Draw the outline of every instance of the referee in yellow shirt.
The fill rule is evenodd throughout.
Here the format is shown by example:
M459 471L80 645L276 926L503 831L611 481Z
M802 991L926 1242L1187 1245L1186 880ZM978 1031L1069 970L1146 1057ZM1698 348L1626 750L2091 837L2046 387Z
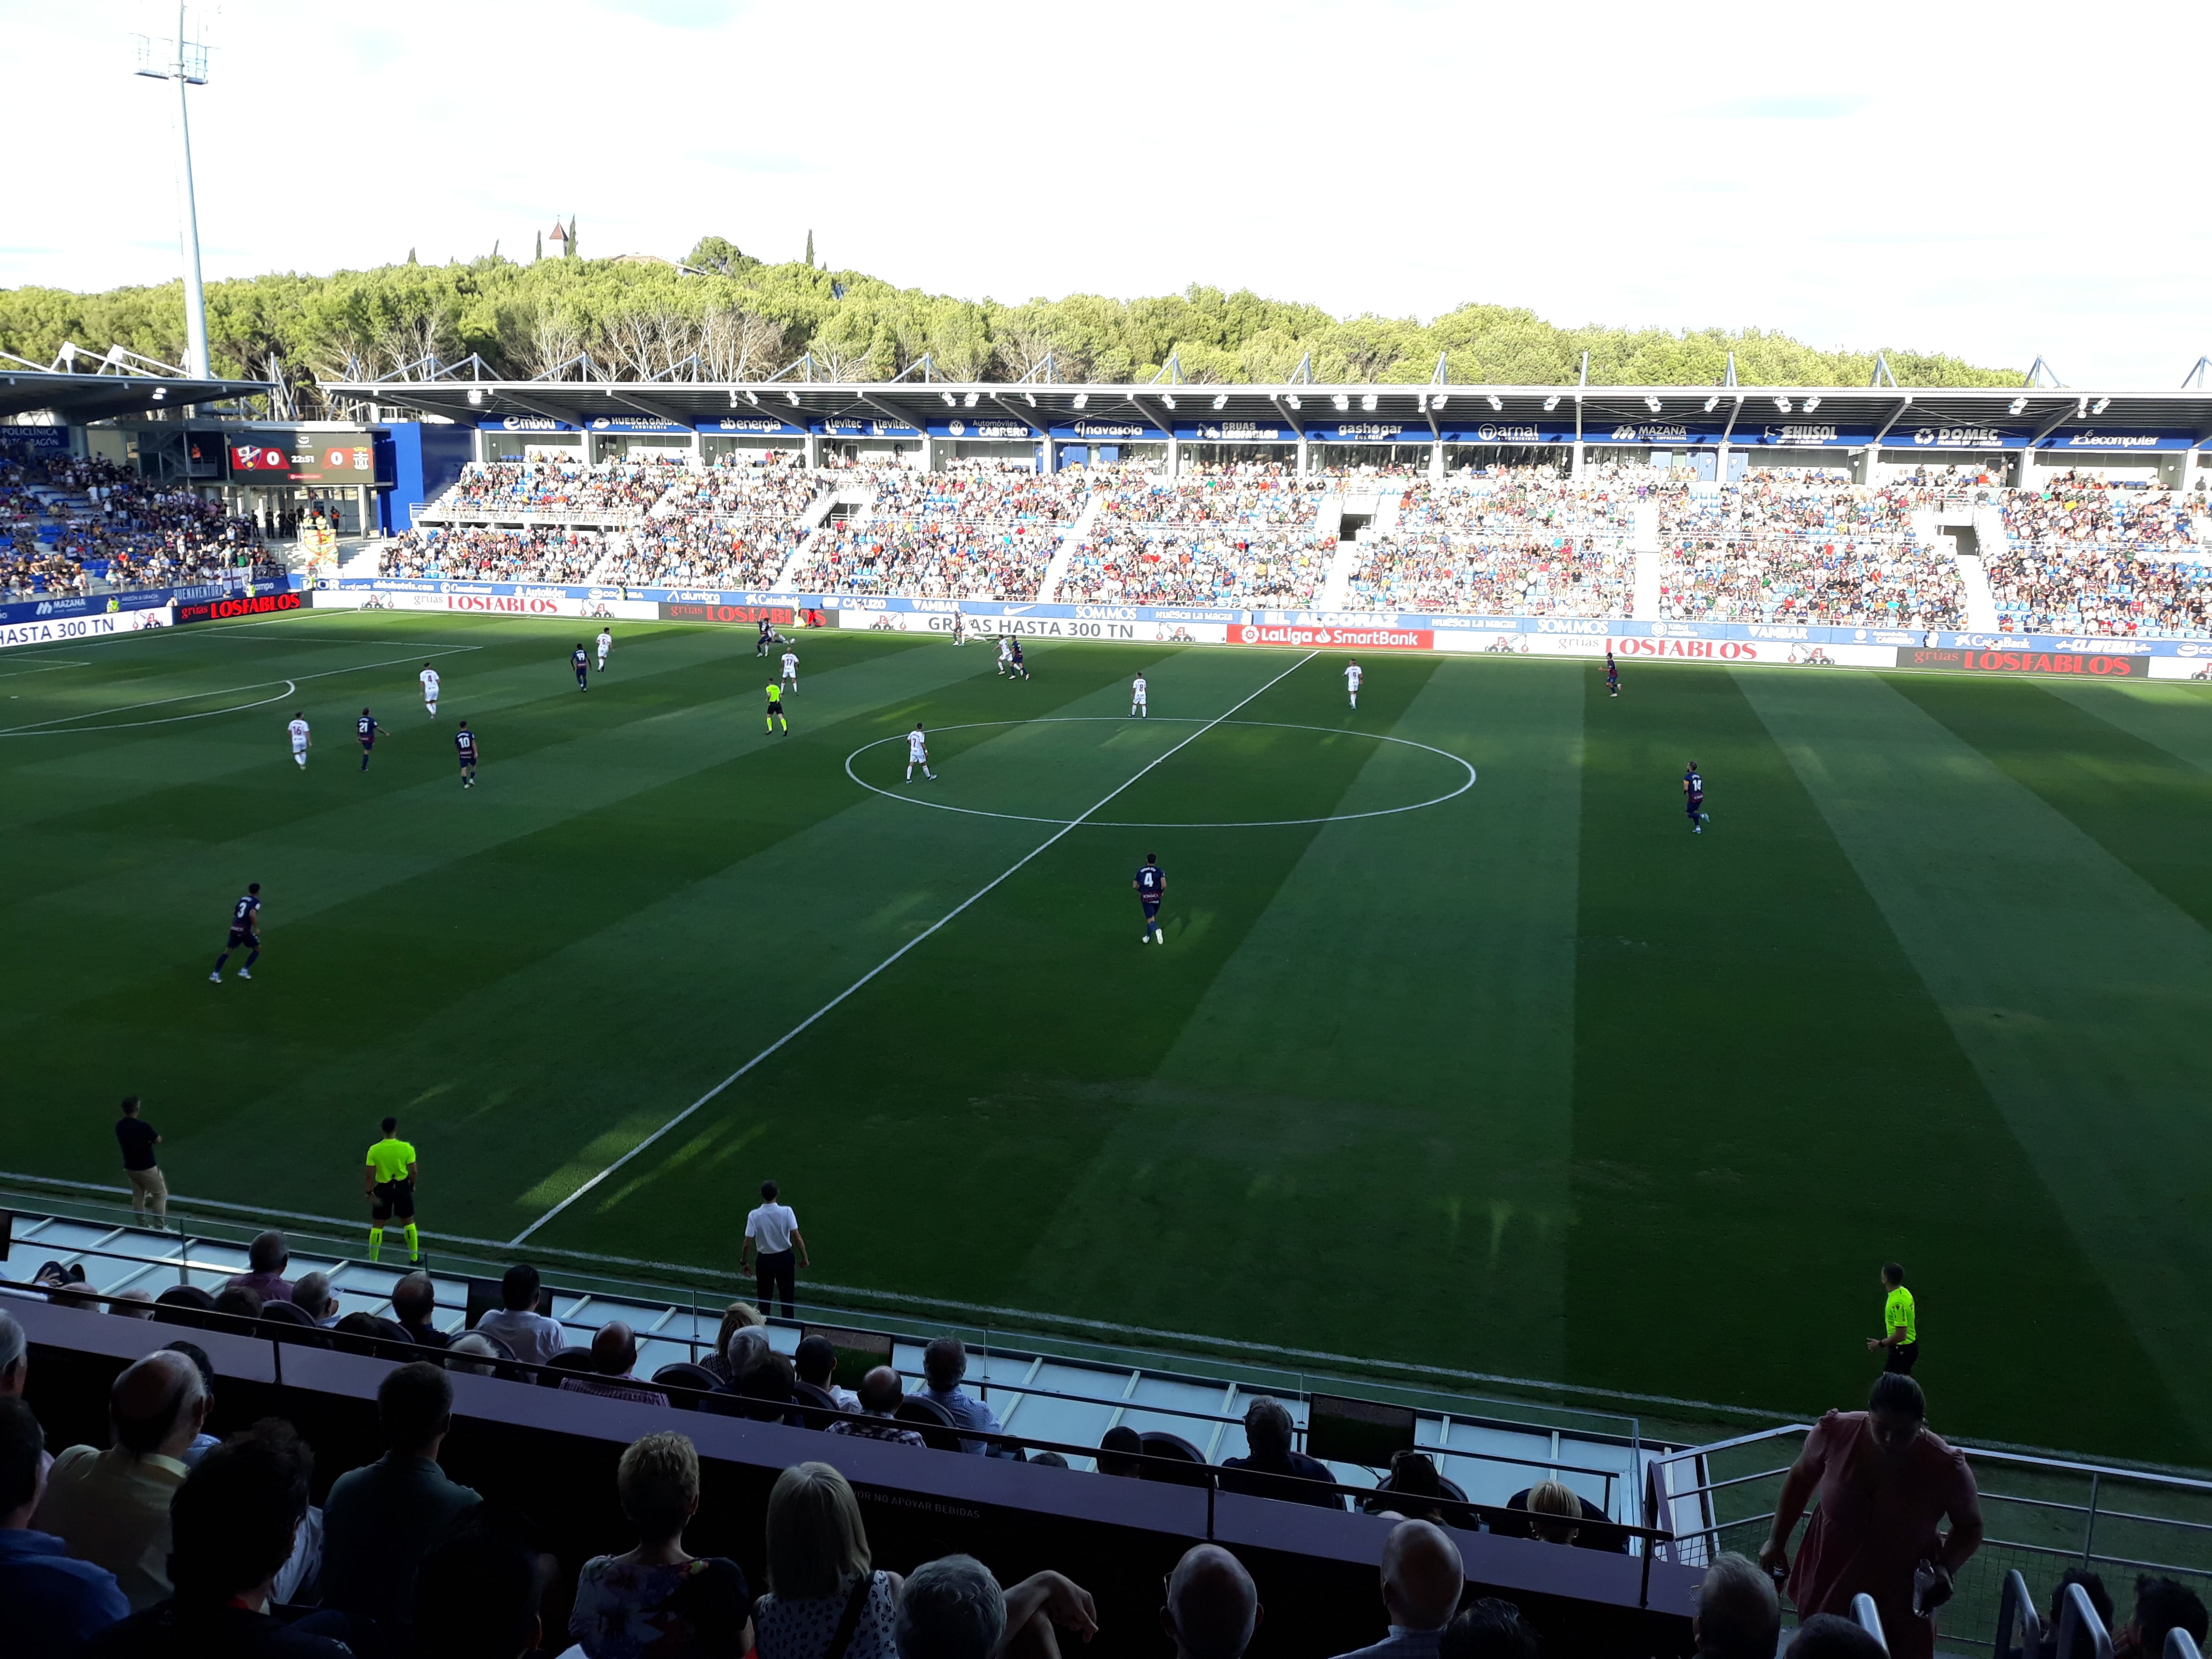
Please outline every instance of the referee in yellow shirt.
M1885 1371L1911 1375L1917 1358L1916 1304L1912 1292L1905 1286L1905 1272L1901 1265L1893 1261L1884 1264L1880 1276L1886 1292L1883 1318L1884 1335L1867 1341L1869 1351L1886 1350Z
M369 1258L373 1263L379 1260L386 1224L396 1214L402 1222L411 1267L422 1264L414 1194L418 1174L416 1148L410 1143L397 1138L397 1119L387 1116L381 1122L382 1137L368 1150L365 1173L365 1193L370 1202Z

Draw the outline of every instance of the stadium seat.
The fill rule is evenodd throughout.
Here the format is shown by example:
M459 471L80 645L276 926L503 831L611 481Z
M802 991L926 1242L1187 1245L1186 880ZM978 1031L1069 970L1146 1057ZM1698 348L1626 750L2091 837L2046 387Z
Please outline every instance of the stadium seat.
M957 1452L963 1449L962 1439L949 1413L935 1402L915 1395L902 1399L893 1417L909 1425L922 1435L925 1443L932 1449Z
M676 1362L661 1366L652 1374L651 1381L657 1385L671 1385L678 1389L711 1394L720 1387L719 1379L703 1367L690 1362ZM682 1395L672 1395L672 1403L682 1408L697 1409L702 1402Z
M1147 1457L1191 1466L1188 1474L1154 1464L1146 1465L1142 1471L1143 1479L1176 1483L1203 1486L1210 1483L1206 1460L1197 1447L1186 1438L1166 1431L1147 1431L1141 1435L1142 1450Z
M567 1375L594 1374L596 1370L589 1348L563 1348L550 1357L538 1374L538 1381L541 1385L557 1388Z
M842 1409L827 1389L803 1379L794 1382L793 1401L801 1408L797 1414L802 1426L823 1428L834 1419L830 1414Z

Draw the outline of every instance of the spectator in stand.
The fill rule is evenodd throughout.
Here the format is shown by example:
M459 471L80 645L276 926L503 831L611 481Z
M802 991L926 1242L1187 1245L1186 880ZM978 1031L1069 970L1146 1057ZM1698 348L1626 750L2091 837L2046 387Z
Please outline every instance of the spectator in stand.
M1893 1659L1932 1659L1936 1632L1935 1613L1953 1594L1954 1576L1983 1540L1983 1524L1973 1478L1963 1457L1925 1427L1925 1399L1917 1383L1900 1372L1886 1372L1875 1382L1866 1412L1828 1412L1811 1432L1784 1482L1759 1563L1771 1573L1787 1566L1789 1536L1815 1492L1820 1501L1788 1583L1791 1600L1802 1614L1847 1612L1852 1595L1863 1591L1874 1598ZM1939 1534L1937 1523L1948 1516L1950 1530Z
M1003 1591L994 1575L975 1559L961 1553L926 1563L908 1577L899 1599L896 1641L899 1659L988 1659L1019 1644L1049 1656L1059 1652L1055 1626L1070 1630L1089 1643L1098 1628L1095 1605L1089 1594L1058 1571L1042 1571Z
M1176 1659L1241 1659L1265 1615L1250 1575L1233 1555L1216 1544L1200 1544L1186 1551L1167 1578L1166 1603L1159 1613L1162 1627L1175 1644Z
M1136 1430L1126 1425L1116 1425L1107 1431L1102 1438L1097 1460L1097 1473L1121 1478L1141 1479L1145 1466L1139 1460L1143 1454L1142 1437Z
M766 1518L766 1565L769 1591L756 1606L757 1659L896 1659L896 1615L902 1581L897 1574L875 1570L856 1499L843 1475L827 1463L809 1462L785 1468L771 1492Z
M419 1570L412 1614L416 1642L411 1659L522 1659L539 1650L544 1634L540 1616L544 1584L543 1560L512 1528L486 1523L480 1515L463 1522L451 1537L425 1557Z
M1341 1510L1342 1497L1327 1488L1294 1486L1290 1481L1329 1482L1333 1477L1325 1464L1293 1449L1294 1420L1279 1401L1261 1395L1249 1407L1243 1421L1249 1455L1224 1460L1224 1470L1247 1472L1248 1479L1224 1482L1226 1489ZM1265 1480L1249 1479L1250 1474L1266 1476Z
M136 1222L149 1214L156 1225L165 1227L167 1192L155 1150L163 1138L141 1117L141 1100L134 1094L121 1102L121 1115L115 1127L127 1183L131 1188L132 1215Z
M1531 1535L1542 1542L1571 1546L1579 1530L1578 1523L1583 1513L1580 1498L1561 1481L1546 1480L1529 1489L1527 1501Z
M243 1288L252 1291L264 1302L291 1299L294 1285L283 1275L289 1264L289 1245L283 1232L271 1230L258 1234L249 1247L249 1272L230 1277L226 1282L225 1289Z
M215 1393L216 1376L211 1360L204 1350L193 1341L181 1340L163 1345L166 1352L181 1355L191 1364L199 1375L201 1385L211 1414ZM188 1468L195 1466L204 1455L220 1443L220 1437L206 1431L204 1425L184 1452L182 1459Z
M858 1406L870 1420L862 1422L843 1418L830 1424L827 1431L921 1447L926 1444L921 1434L896 1420L896 1409L903 1401L902 1384L896 1370L888 1366L878 1366L866 1373L858 1393Z
M2178 1628L2187 1632L2201 1650L2208 1638L2207 1609L2196 1594L2172 1577L2145 1575L2137 1579L2136 1601L2130 1618L2114 1636L2114 1659L2162 1659L2169 1632Z
M1449 1525L1452 1518L1438 1501L1451 1498L1432 1459L1425 1453L1403 1448L1392 1455L1389 1473L1376 1488L1376 1496L1362 1506L1368 1514L1393 1513L1405 1518L1426 1520Z
M727 1356L731 1338L738 1330L763 1327L764 1322L758 1310L748 1301L732 1301L724 1311L711 1353L698 1362L723 1384L732 1384L741 1372L741 1369L732 1369Z
M825 1390L842 1410L854 1413L860 1409L857 1394L837 1384L835 1380L836 1349L827 1337L811 1334L799 1341L794 1358L797 1379Z
M531 1365L541 1364L567 1346L564 1330L556 1321L537 1310L540 1295L540 1275L533 1267L518 1264L507 1269L501 1282L503 1307L484 1313L474 1328L504 1345L518 1361Z
M1356 1650L1350 1659L1432 1659L1443 1629L1452 1621L1464 1589L1464 1570L1459 1550L1449 1534L1431 1522L1414 1520L1400 1522L1385 1539L1381 1565L1381 1595L1388 1617L1388 1635L1384 1640Z
M476 1491L451 1480L439 1466L439 1456L451 1426L452 1383L437 1364L419 1361L396 1367L383 1378L378 1391L379 1419L388 1450L379 1462L337 1477L325 1504L325 1546L320 1596L324 1606L344 1613L368 1647L390 1648L404 1637L420 1565L482 1501Z
M700 1505L700 1466L693 1442L678 1433L658 1433L636 1440L625 1450L617 1468L617 1490L622 1509L638 1533L639 1544L623 1555L594 1557L581 1568L568 1632L590 1659L705 1659L711 1656L744 1656L754 1646L751 1592L741 1568L726 1557L695 1558L684 1551L682 1534Z
M0 1310L0 1398L21 1398L27 1378L27 1346L26 1334L19 1322L4 1310Z
M176 1585L173 1596L120 1622L96 1638L85 1651L97 1659L196 1659L217 1654L246 1659L351 1659L347 1647L336 1641L289 1628L269 1616L276 1579L292 1553L308 1504L312 1457L307 1447L287 1424L269 1419L215 1449L193 1470L175 1495L173 1512L176 1544L168 1561Z
M237 1320L255 1320L259 1317L264 1301L258 1292L246 1286L234 1283L228 1285L214 1297L213 1312ZM218 1328L235 1328L217 1321Z
M723 1392L736 1393L744 1376L774 1352L765 1326L738 1325L728 1333L718 1370L730 1379L717 1387Z
M491 1340L475 1331L470 1331L453 1339L445 1348L448 1370L488 1376L498 1375L498 1360L505 1357ZM465 1360L481 1363L460 1363Z
M68 1556L63 1540L30 1528L44 1480L44 1433L31 1409L17 1398L0 1398L0 1607L9 1626L7 1650L25 1659L59 1659L76 1651L82 1641L129 1614L130 1607L112 1573L103 1567Z
M330 1277L325 1273L317 1270L305 1275L294 1285L291 1301L307 1313L319 1328L327 1329L335 1325L340 1316L339 1303L331 1291Z
M404 1277L394 1285L391 1299L395 1320L416 1344L427 1348L443 1349L450 1340L434 1325L436 1310L434 1283L427 1273L416 1272Z
M125 1317L150 1320L153 1316L154 1292L143 1287L130 1287L117 1292L106 1309L110 1314Z
M2057 1633L2068 1599L2067 1591L2073 1583L2080 1583L2105 1629L2118 1639L2115 1607L2100 1575L2080 1568L2070 1568L2063 1572L2052 1589L2049 1607L2049 1617L2038 1654L2025 1655L2024 1659L2057 1659ZM2077 1637L2077 1653L2082 1650Z
M1887 1659L1883 1642L1862 1628L1853 1620L1832 1613L1819 1613L1805 1618L1786 1650L1785 1659Z
M1000 1432L1001 1424L988 1404L959 1388L966 1372L967 1358L964 1345L957 1337L942 1337L931 1340L924 1348L923 1366L926 1386L919 1395L944 1409L958 1427L993 1433ZM988 1442L963 1438L960 1445L964 1452L980 1455L988 1449Z
M595 1333L590 1347L594 1376L566 1376L560 1385L564 1391L592 1394L642 1404L668 1406L666 1393L652 1388L631 1373L637 1359L637 1345L632 1328L619 1320L608 1322Z
M1539 1644L1535 1632L1525 1623L1516 1605L1502 1598L1483 1597L1472 1602L1453 1620L1437 1640L1438 1659L1538 1659Z
M778 1183L768 1179L760 1187L762 1203L749 1213L741 1245L739 1273L746 1273L748 1253L758 1252L755 1265L759 1308L763 1314L772 1313L775 1293L781 1291L784 1318L794 1318L795 1275L793 1263L811 1267L793 1208L778 1201Z
M1780 1630L1780 1606L1773 1582L1752 1562L1736 1553L1723 1553L1715 1560L1700 1584L1692 1627L1698 1659L1774 1659Z
M119 1373L111 1389L109 1409L113 1446L104 1451L88 1445L71 1446L56 1458L34 1519L38 1529L62 1537L72 1555L111 1571L135 1610L149 1607L170 1594L171 1503L188 1474L184 1455L202 1428L210 1401L198 1367L183 1354L165 1350L143 1357Z

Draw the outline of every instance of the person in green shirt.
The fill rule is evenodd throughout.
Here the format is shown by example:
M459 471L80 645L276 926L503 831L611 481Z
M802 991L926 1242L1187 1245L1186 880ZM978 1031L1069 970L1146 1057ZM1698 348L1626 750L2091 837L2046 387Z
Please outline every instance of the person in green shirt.
M789 730L783 712L781 699L783 691L780 682L770 682L766 688L768 700L764 731L773 732L780 725L787 735Z
M1905 1285L1905 1273L1901 1265L1893 1261L1884 1264L1880 1277L1886 1291L1883 1320L1885 1335L1867 1340L1868 1350L1885 1350L1885 1371L1911 1374L1917 1360L1917 1346L1916 1308L1913 1295Z
M413 1145L396 1138L397 1118L388 1116L381 1121L382 1137L368 1150L365 1173L365 1193L370 1201L372 1216L369 1235L369 1260L379 1261L386 1224L396 1214L403 1224L411 1265L422 1264L414 1192L419 1169Z

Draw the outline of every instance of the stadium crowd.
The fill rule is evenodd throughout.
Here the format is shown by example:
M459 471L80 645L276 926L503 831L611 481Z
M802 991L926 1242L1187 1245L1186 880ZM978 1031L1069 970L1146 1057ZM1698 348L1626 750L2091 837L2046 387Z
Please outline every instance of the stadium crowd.
M679 452L672 459L635 457L595 463L544 459L471 463L437 505L458 516L490 517L506 514L626 518L643 515L687 472Z
M2021 631L2130 635L2146 633L2212 638L2212 530L2202 497L2141 487L2117 486L2093 477L2070 473L2052 477L2034 491L2008 492L2002 505L2008 542L1984 560L2002 628Z
M7 544L0 553L0 597L15 598L183 584L215 580L228 570L255 567L263 558L259 531L252 520L228 514L221 503L185 489L165 489L105 459L71 459L0 461L0 525L7 531Z
M792 1356L776 1352L752 1304L732 1303L706 1359L637 1377L635 1333L611 1322L579 1350L538 1307L538 1273L519 1263L470 1331L443 1326L426 1275L400 1279L384 1316L340 1313L325 1274L289 1279L289 1250L271 1231L219 1293L185 1285L106 1300L112 1314L189 1327L244 1323L277 1340L329 1346L336 1332L392 1364L376 1389L384 1455L338 1475L313 1505L314 1449L289 1421L269 1417L221 1437L210 1431L219 1382L207 1353L186 1336L123 1366L107 1395L108 1444L52 1447L27 1401L31 1360L22 1325L0 1310L0 1613L11 1656L158 1659L229 1653L277 1659L504 1659L558 1652L567 1658L971 1659L1058 1652L1061 1632L1088 1643L1100 1625L1090 1593L1050 1570L1005 1584L971 1557L943 1555L902 1574L877 1565L852 1487L826 1460L786 1467L766 1498L763 1583L728 1556L692 1556L684 1542L703 1504L700 1455L674 1412L687 1407L966 1455L1018 1455L988 1404L963 1387L967 1354L955 1337L928 1343L916 1390L888 1365L841 1389L829 1339L807 1334ZM1919 1385L1892 1371L1876 1379L1865 1409L1824 1415L1789 1471L1757 1561L1720 1554L1698 1590L1694 1637L1705 1659L1771 1659L1781 1649L1780 1578L1802 1617L1788 1659L1842 1659L1880 1653L1844 1615L1860 1591L1875 1599L1891 1655L1929 1659L1939 1608L1984 1535L1968 1463L1928 1427ZM1534 1659L1536 1631L1512 1601L1470 1595L1458 1539L1483 1529L1554 1545L1620 1552L1626 1539L1567 1486L1547 1479L1484 1515L1465 1508L1426 1453L1401 1450L1359 1507L1395 1522L1382 1544L1375 1642L1353 1659ZM615 1496L636 1540L627 1551L562 1560L522 1504L454 1481L441 1462L450 1437L478 1432L454 1418L453 1372L559 1379L564 1392L669 1409L667 1423L629 1443L614 1474ZM1262 1620L1253 1577L1232 1552L1204 1543L1188 1550L1165 1584L1164 1628L1181 1659L1240 1659ZM1341 1510L1328 1467L1296 1449L1293 1419L1279 1401L1257 1395L1246 1409L1245 1453L1219 1466L1223 1489ZM2112 1650L2125 1659L2158 1659L2170 1627L2206 1637L2203 1604L2174 1579L2145 1574ZM1091 1478L1172 1479L1132 1427L1109 1429ZM37 1276L49 1300L96 1317L102 1300L53 1263ZM2080 1583L2110 1627L2115 1610L2097 1575L2071 1567L2057 1578L2051 1602ZM1793 1552L1794 1528L1810 1505L1814 1520ZM1054 1451L1029 1460L1069 1468Z

